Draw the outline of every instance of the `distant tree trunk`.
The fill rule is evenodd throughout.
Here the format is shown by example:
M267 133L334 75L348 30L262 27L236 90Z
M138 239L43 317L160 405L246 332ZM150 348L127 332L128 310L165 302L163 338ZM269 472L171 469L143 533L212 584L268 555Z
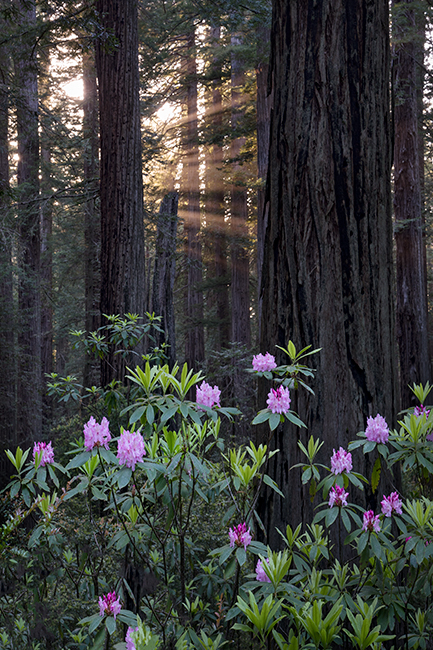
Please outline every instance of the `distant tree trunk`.
M171 367L175 364L176 358L175 325L173 296L176 262L176 240L178 217L177 213L178 207L178 195L175 191L165 196L161 203L157 225L156 249L154 269L152 310L158 316L162 317L163 334L156 333L158 348L163 342L169 346L166 352Z
M225 220L225 188L223 174L223 150L222 146L223 120L222 94L221 90L222 78L221 62L215 56L211 64L212 84L208 93L207 112L208 127L212 135L212 142L208 147L208 154L206 158L206 220L210 253L209 275L212 285L209 289L208 308L213 309L216 322L214 341L214 350L220 350L228 345L230 338L230 319L227 250L227 240ZM217 26L209 29L209 40L211 48L219 44L221 28Z
M187 200L185 216L186 246L186 254L188 269L186 312L187 325L185 358L190 367L204 360L204 343L202 273L202 257L200 235L200 196L199 173L198 127L197 110L197 69L194 49L195 45L195 34L193 30L187 34L187 51L184 61L184 68L187 78L186 98L187 110L185 145L186 185L185 189Z
M394 49L393 67L394 89L394 200L397 279L397 333L400 357L400 392L402 405L405 409L415 403L415 399L407 384L426 382L430 375L428 347L427 299L422 210L422 171L420 157L419 105L418 101L419 61L415 58L419 52L415 2L409 0L404 4L393 1L393 27Z
M98 136L98 104L95 63L93 53L85 50L83 57L83 135L84 144L83 161L86 199L84 206L85 226L85 326L87 334L98 329L100 325L100 314L99 307L100 285L101 219L97 204L98 162L99 141ZM85 363L84 376L84 386L99 385L99 369L91 357L87 356Z
M268 85L270 39L270 28L266 24L258 26L257 33L257 66L256 71L257 93L257 164L258 178L263 185L258 189L257 196L257 264L259 295L258 308L258 315L259 325L261 322L261 303L260 294L261 278L264 254L264 235L266 231L268 215L265 211L265 184L268 166L270 125L270 116L273 97Z
M392 237L390 182L389 83L389 20L387 0L358 0L349 3L345 0L292 1L274 0L271 60L274 98L267 192L269 219L266 231L261 291L262 303L261 350L276 353L279 361L287 361L274 345L286 346L291 338L298 349L310 344L321 350L310 362L317 370L313 397L303 390L292 394L292 406L309 428L307 432L285 424L277 430L274 443L280 451L271 464L271 473L286 496L285 500L270 494L260 511L271 533L271 544L280 544L272 529L310 521L313 510L307 487L301 485L300 472L289 468L304 460L296 443L312 435L325 441L321 460L329 465L332 449L347 445L366 424L367 416L381 413L392 427L398 410L394 328ZM353 453L354 469L370 477L371 467L369 457ZM368 506L375 508L378 495L366 491Z
M49 70L49 50L40 57L39 91L41 104L44 108L41 119L41 149L40 153L41 165L41 181L40 185L41 193L40 226L41 248L41 382L43 389L42 405L43 409L43 425L50 423L52 410L52 398L47 395L45 375L53 372L53 272L52 237L53 216L52 211L52 197L51 160L50 143L45 122L46 113L45 106L50 92L48 80Z
M0 377L0 452L3 456L3 448L14 447L15 441L16 424L15 417L15 395L16 381L14 343L14 318L12 272L12 223L10 218L9 199L9 192L8 109L8 83L6 74L9 67L7 50L4 45L0 49L0 215L0 366L1 370ZM0 490L9 479L3 470L5 463L0 461Z
M38 108L38 93L36 55L34 45L28 39L36 19L35 2L19 0L16 3L19 13L23 35L21 45L14 58L16 82L18 90L17 103L17 128L18 154L17 179L19 191L19 255L20 277L18 296L20 322L18 338L19 348L18 393L18 440L20 444L30 441L40 436L42 424L41 363L41 309L40 286L40 247L39 161Z
M110 315L131 312L143 315L145 291L143 197L139 89L137 6L137 0L97 0L96 6L100 22L107 38L100 37L97 43L96 58L99 88L100 140L101 151L100 166L101 234L101 287L100 306L102 314ZM101 368L101 379L104 386L114 378L121 379L124 373L124 364L121 356L112 354Z
M242 124L243 112L243 102L241 89L245 82L243 66L236 48L241 42L238 36L232 34L231 41L232 48L231 63L231 102L232 108L231 121L233 133L233 138L231 146L232 170L231 205L231 265L232 269L231 278L231 316L232 328L231 337L232 341L245 344L249 346L251 342L249 284L249 262L248 231L247 224L248 214L247 191L242 180L241 150L245 143L245 138L238 134Z

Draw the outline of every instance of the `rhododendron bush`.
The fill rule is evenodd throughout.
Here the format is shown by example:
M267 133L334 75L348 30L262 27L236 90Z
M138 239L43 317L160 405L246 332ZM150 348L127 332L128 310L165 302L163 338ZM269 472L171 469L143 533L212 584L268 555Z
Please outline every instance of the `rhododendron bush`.
M267 405L253 420L254 425L265 425L269 437L262 445L230 446L221 438L221 418L235 419L239 411L224 406L224 392L191 369L150 364L127 371L133 397L114 422L97 407L82 424L66 454L57 448L55 439L35 443L31 449L5 452L14 469L5 497L10 512L1 535L1 575L0 648L56 647L131 650L167 648L276 647L285 650L304 648L426 648L433 629L432 583L433 567L433 503L426 492L433 470L433 417L426 405L430 386L413 387L420 406L403 413L395 431L380 413L366 417L365 427L347 447L336 445L329 458L323 458L321 441L309 437L300 415L292 411L293 390L311 390L312 370L303 364L312 351L308 348L298 352L291 341L285 351L289 363L278 366L270 352L254 356L251 372L269 383ZM276 427L286 420L300 428L299 446L305 458L300 466L302 483L308 484L317 509L314 519L305 527L280 529L281 549L268 548L256 504L266 489L281 494L278 486L267 472L268 458L280 452L270 447ZM398 464L408 480L406 494L394 489L379 494L380 473L393 471ZM366 478L357 469L359 454L369 454L372 473ZM361 493L367 484L372 498L365 509ZM300 498L295 484L290 498Z

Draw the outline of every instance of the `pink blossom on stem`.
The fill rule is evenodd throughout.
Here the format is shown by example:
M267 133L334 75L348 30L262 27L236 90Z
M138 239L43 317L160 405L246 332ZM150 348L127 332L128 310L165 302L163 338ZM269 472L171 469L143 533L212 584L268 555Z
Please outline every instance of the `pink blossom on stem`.
M119 612L120 612L121 608L120 600L117 598L116 600L116 595L115 591L114 591L103 596L99 597L100 616L106 615L116 617Z
M259 559L257 563L255 571L256 573L256 580L262 582L271 582L270 578L267 575L264 570L262 560ZM266 561L269 565L269 558L266 558Z
M48 465L54 462L54 452L52 447L52 443L51 441L47 443L43 442L35 442L33 450L33 461L35 462L36 458L36 454L42 455L41 456L40 462L39 466L43 466Z
M418 407L419 406L415 406L414 411L414 415L417 417L421 417L424 413L427 419L428 418L430 411L423 406L423 404L422 404Z
M247 547L251 542L252 538L250 532L250 528L246 529L246 522L237 526L229 529L230 548L235 546L240 547L244 546L245 551Z
M375 516L373 510L369 510L364 513L363 518L363 524L362 529L365 531L376 532L380 532L380 524L379 515Z
M264 355L260 354L254 356L252 363L254 371L261 372L267 371L271 371L277 367L274 356L268 352Z
M136 463L141 462L145 454L145 448L143 436L138 432L132 433L126 430L121 434L118 444L118 452L117 457L121 465L125 465L133 470L135 470Z
M397 492L393 492L389 497L385 497L381 502L381 508L382 512L385 517L391 517L392 513L402 514L402 503Z
M367 420L367 426L365 432L366 438L370 441L381 443L386 443L388 439L389 435L389 429L387 424L385 420L381 415L377 414L375 418L369 417Z
M286 413L290 408L291 399L290 398L290 393L289 389L281 386L276 389L271 389L268 395L267 404L268 408L274 413L280 413L278 414Z
M352 456L350 452L346 452L341 446L338 451L333 450L333 454L331 458L331 472L335 474L342 474L344 471L349 472L352 470Z
M221 392L215 384L213 388L206 382L204 380L201 385L196 390L196 401L198 405L202 405L211 408L215 405L219 407L220 405L220 396Z
M337 486L331 488L329 495L329 506L331 509L334 505L340 507L347 505L347 500L348 494L341 486L335 485Z
M95 447L103 447L108 450L109 448L108 444L111 439L111 435L109 429L109 421L104 416L100 424L96 422L95 418L91 416L88 422L84 426L84 444L87 451L91 451Z
M131 635L131 633L138 631L138 627L135 628L129 627L128 628L125 640L126 644L126 650L136 650L135 642L134 641Z

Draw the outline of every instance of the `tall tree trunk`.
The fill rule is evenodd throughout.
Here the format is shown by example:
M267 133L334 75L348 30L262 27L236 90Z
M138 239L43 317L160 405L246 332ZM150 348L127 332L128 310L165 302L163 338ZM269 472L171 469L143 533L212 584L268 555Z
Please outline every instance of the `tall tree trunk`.
M257 166L258 178L262 184L257 193L257 266L259 295L258 306L258 319L260 324L262 320L261 315L262 302L260 298L260 291L262 270L264 254L264 235L266 231L268 215L265 211L265 184L268 167L270 124L270 116L273 97L268 86L270 40L270 27L265 24L257 27L257 66L256 70L257 96L256 104L257 112Z
M101 224L100 213L97 207L98 159L99 142L98 137L98 105L96 75L94 56L92 52L86 51L83 54L83 139L84 143L83 160L86 200L84 205L85 227L85 326L87 334L98 329L100 322L99 300L100 294L100 262L101 240ZM91 357L87 356L85 363L84 376L84 386L100 385L99 368Z
M9 68L9 58L6 46L0 46L0 53L0 223L0 366L2 370L0 374L0 452L4 458L3 449L14 446L16 429L15 410L15 398L16 380L14 346L14 317L12 271L12 222L9 203L9 186L8 107L8 87L7 72ZM0 464L0 489L8 482L9 474L5 467L6 463L1 459Z
M227 254L227 240L225 220L225 190L223 172L223 150L222 146L223 130L222 79L221 61L214 55L211 65L212 83L208 92L206 117L212 141L208 148L208 154L206 158L206 220L210 253L209 273L212 284L208 291L208 310L213 310L215 322L214 349L219 350L228 346L230 339L230 317L228 275ZM208 41L211 49L219 45L221 28L217 26L209 29Z
M204 360L204 343L202 273L202 256L200 236L200 199L198 132L197 101L197 69L195 55L195 34L193 30L187 34L187 51L184 61L184 67L187 77L186 99L187 109L185 144L186 190L187 201L185 217L186 245L186 254L188 269L187 292L187 325L185 358L190 367Z
M30 40L31 30L36 20L35 2L31 1L17 0L16 5L18 9L22 28L22 41L14 59L16 82L18 90L17 101L17 124L18 156L17 179L19 191L19 254L20 276L18 299L20 322L18 338L19 348L18 393L18 439L20 443L28 442L40 436L42 424L41 365L41 310L40 287L40 232L38 98L37 70L34 45Z
M394 200L397 281L397 334L400 358L400 391L402 406L406 408L414 403L414 396L407 384L426 382L430 375L428 347L427 298L422 210L422 171L420 157L419 105L418 100L419 62L415 56L420 53L417 41L419 37L416 21L417 11L410 0L403 4L393 1L393 28L394 48L393 67L394 89Z
M247 191L243 183L242 175L241 154L246 139L238 133L242 126L243 112L243 102L241 89L245 82L243 66L237 49L242 42L237 35L232 35L231 40L232 51L231 60L231 102L232 108L231 121L233 133L233 138L231 146L232 170L231 203L231 235L232 239L231 252L231 316L232 328L231 337L232 341L245 344L249 346L251 342L249 286L249 262L248 231L247 224L248 214Z
M178 195L175 191L165 196L161 203L157 225L157 231L155 261L154 265L152 310L158 316L162 316L162 334L156 332L156 343L159 348L163 342L169 346L166 352L171 368L175 364L176 356L174 306L173 297L176 261L176 240L178 217Z
M390 181L388 0L353 0L319 0L315 2L274 0L271 61L274 97L267 192L269 208L261 289L263 304L260 349L275 352L275 344L286 347L291 338L298 349L310 344L321 350L311 362L317 369L313 397L305 391L292 395L292 407L308 426L308 433L285 424L276 431L275 446L280 449L270 470L286 496L286 500L269 496L261 512L270 529L311 520L312 506L307 488L301 485L300 472L289 468L303 460L297 442L313 435L324 440L322 459L328 465L333 448L345 447L366 424L366 417L380 413L392 427L398 408L394 329L392 235ZM354 453L354 469L370 477L369 457ZM375 508L377 496L367 492L368 506ZM272 532L271 541L278 545L278 536ZM288 362L277 349L279 361Z
M106 315L132 313L144 314L144 292L145 271L143 207L142 158L140 119L138 49L137 0L97 0L96 7L106 38L100 37L97 43L96 58L99 89L100 143L101 257L101 290L100 303L101 313ZM101 368L101 378L104 385L114 378L121 379L124 374L124 365L121 355L111 354Z

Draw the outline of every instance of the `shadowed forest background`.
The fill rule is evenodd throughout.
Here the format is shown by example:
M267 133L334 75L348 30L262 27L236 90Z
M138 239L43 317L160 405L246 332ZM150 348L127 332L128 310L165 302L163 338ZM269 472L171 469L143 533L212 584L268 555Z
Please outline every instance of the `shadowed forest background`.
M346 441L350 431L364 428L367 417L380 411L392 422L399 408L414 405L407 384L429 380L431 349L431 208L433 199L431 147L431 9L428 2L393 3L391 16L386 1L373 8L360 1L352 11L323 1L318 9L285 2L174 1L69 3L19 0L1 3L0 76L0 444L10 448L52 436L60 423L110 393L113 404L125 397L121 386L127 366L134 367L144 353L161 360L186 362L221 387L223 405L239 407L245 413L236 430L240 440L251 437L250 415L264 404L263 391L247 373L253 353L271 351L292 339L299 349L309 344L321 349L315 394L294 407L305 413L309 431L325 436L327 450ZM296 441L275 470L286 485L288 468L297 461ZM82 79L82 94L71 94L69 83ZM108 343L124 327L123 345ZM6 459L1 459L3 480L7 479Z

